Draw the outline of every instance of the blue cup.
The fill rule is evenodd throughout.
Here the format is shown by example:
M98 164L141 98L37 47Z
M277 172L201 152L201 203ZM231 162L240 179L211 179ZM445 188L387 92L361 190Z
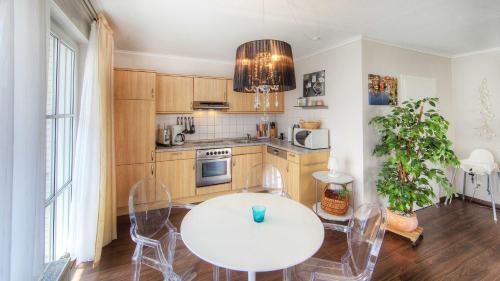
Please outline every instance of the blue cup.
M265 206L257 205L252 207L253 220L257 223L261 223L263 221L264 221L265 216L266 208Z

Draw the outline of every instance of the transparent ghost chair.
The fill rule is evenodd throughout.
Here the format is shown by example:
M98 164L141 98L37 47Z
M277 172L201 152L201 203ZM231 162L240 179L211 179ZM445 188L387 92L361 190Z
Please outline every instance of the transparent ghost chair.
M348 249L339 262L315 258L311 258L303 263L296 266L291 269L284 270L284 280L305 280L309 281L316 280L370 280L372 276L383 239L386 227L386 214L385 209L377 204L362 204L354 213L347 226L328 223L324 223L325 230L339 231L347 234L347 239Z
M291 198L286 192L284 186L284 179L280 170L275 166L269 163L262 163L256 165L252 167L246 177L243 192L249 192L253 190L259 192L263 192L281 196Z
M165 185L156 181L154 177L149 177L141 180L134 185L130 191L129 196L129 214L131 222L130 235L136 246L132 259L133 269L133 276L132 280L136 281L140 279L141 263L162 272L164 280L171 281L184 280L188 281L194 279L197 274L195 269L198 265L200 261L197 257L191 254L186 248L181 246L182 242L181 235L177 232L177 228L173 225L169 219L172 208L180 208L191 209L195 205L183 204L172 204L169 191ZM163 200L161 205L150 203L154 201L156 191L160 190L163 194Z

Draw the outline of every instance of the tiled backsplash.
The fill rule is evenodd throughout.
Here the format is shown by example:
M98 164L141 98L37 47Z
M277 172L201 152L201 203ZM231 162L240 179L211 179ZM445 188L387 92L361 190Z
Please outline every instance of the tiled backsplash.
M171 125L175 125L177 121L177 117L194 117L195 130L195 134L186 134L186 140L201 140L210 139L233 138L245 137L248 133L254 138L256 134L256 124L260 122L261 118L265 118L263 114L229 114L217 111L196 111L192 114L179 114L157 115L156 120L157 126ZM271 122L276 120L276 116L269 114L265 115Z

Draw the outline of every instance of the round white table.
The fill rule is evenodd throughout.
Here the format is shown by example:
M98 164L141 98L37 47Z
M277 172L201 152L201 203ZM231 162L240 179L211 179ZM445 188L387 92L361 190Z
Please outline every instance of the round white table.
M198 205L187 213L181 224L181 235L184 243L189 250L201 259L217 266L233 270L248 272L248 280L255 281L255 273L284 269L298 264L310 258L321 247L324 237L324 229L322 223L312 210L293 200L278 196L262 193L239 193L217 197L209 200ZM265 220L261 223L253 222L251 206L262 205L266 207Z

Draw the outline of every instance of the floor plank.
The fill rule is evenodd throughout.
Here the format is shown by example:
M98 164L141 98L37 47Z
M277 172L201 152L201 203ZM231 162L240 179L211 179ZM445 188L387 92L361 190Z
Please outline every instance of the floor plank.
M454 200L451 205L446 206L441 204L436 207L429 207L418 211L419 224L424 227L424 237L419 246L413 248L407 240L391 233L386 233L373 278L375 280L500 280L500 225L493 222L491 209L477 204ZM95 268L90 264L82 264L75 270L79 280L131 280L131 258L135 245L131 240L129 234L129 220L126 216L118 218L118 239L114 241L103 249L102 260ZM326 232L324 244L315 257L339 260L347 247L344 235L340 233ZM197 264L198 277L194 280L207 281L212 280L212 270L210 265L204 262ZM141 272L141 280L162 280L162 276L154 270L143 266ZM275 281L282 280L281 271L256 274L258 280ZM185 213L172 213L172 220L174 224L179 225ZM233 280L246 280L246 273L237 272L233 274Z

